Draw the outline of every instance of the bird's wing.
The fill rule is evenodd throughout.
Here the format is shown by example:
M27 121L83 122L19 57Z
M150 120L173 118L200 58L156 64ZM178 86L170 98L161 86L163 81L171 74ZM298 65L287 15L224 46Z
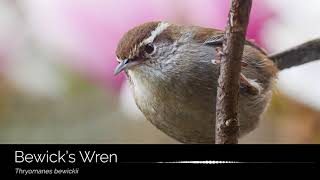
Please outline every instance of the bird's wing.
M221 30L208 28L197 27L195 28L196 30L194 36L194 38L197 42L202 43L209 46L222 46L224 39L224 31ZM268 54L267 53L264 49L260 47L252 40L247 39L245 43L245 45L248 45L258 50L264 54Z

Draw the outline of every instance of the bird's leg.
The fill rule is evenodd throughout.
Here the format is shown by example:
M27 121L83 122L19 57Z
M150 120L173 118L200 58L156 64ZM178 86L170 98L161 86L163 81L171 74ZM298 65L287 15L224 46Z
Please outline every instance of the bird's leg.
M216 65L220 65L221 63L221 57L225 55L223 52L221 47L215 47L216 53L217 53L215 57L217 57L211 61L212 63Z
M256 95L260 94L261 90L261 87L256 81L246 78L244 74L240 72L240 86L241 90L252 95ZM219 47L216 47L217 56L216 56L217 58L212 60L212 63L218 65L222 64L221 63L221 57L225 54L221 51L223 50ZM248 65L249 64L241 60L241 67L242 69L247 67Z
M240 74L240 89L245 92L250 94L251 95L257 95L261 93L261 86L254 80L249 79L245 77L241 72Z

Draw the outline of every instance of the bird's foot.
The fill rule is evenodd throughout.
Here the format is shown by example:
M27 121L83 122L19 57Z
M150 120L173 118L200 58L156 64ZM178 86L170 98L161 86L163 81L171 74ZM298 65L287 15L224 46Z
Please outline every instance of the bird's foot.
M245 90L245 92L250 94L253 95L259 95L261 92L261 88L262 88L259 83L258 83L254 80L249 79L245 77L241 72L240 75L240 86L241 90Z

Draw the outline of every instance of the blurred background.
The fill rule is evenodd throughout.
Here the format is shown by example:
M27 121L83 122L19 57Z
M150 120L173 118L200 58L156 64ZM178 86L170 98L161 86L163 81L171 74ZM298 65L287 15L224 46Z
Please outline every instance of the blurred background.
M116 65L115 50L118 41L127 30L139 24L153 20L164 20L181 24L189 24L224 29L229 7L229 0L67 0L0 0L0 143L179 143L165 135L146 121L135 105L124 76L114 77L113 70ZM272 102L268 111L256 130L240 140L240 143L320 143L320 70L320 61L287 70L280 73ZM274 0L262 1L254 0L247 38L253 39L270 53L280 51L316 37L320 37L320 0L309 0L307 4L302 0Z

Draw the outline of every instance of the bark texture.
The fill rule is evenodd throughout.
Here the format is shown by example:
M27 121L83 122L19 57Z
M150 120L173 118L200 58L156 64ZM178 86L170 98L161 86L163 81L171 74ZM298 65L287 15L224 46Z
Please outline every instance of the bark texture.
M216 144L237 144L238 142L239 125L238 116L239 79L240 75L241 67L241 63L243 52L246 32L249 20L250 10L251 10L252 0L232 0L232 3L228 18L228 20L224 38L221 58L220 75L218 81L217 97L216 112L216 123L215 140Z

